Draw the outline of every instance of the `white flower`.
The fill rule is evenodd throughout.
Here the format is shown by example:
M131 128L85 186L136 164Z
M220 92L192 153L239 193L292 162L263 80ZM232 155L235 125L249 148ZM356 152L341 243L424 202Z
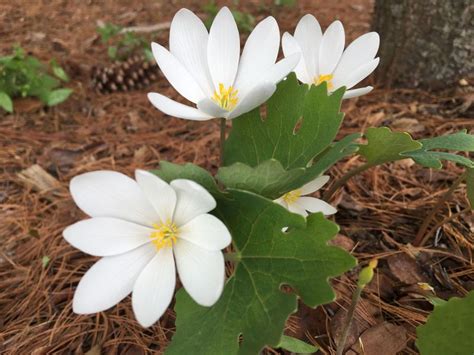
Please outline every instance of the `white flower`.
M80 175L72 179L70 189L72 196L78 207L92 218L78 222L66 228L63 233L65 239L75 247L86 253L103 257L89 269L78 284L73 301L73 312L80 314L88 314L106 310L119 302L132 292L132 304L135 315L140 324L147 327L156 322L166 310L173 297L176 280L175 263L182 284L191 297L200 305L211 306L216 302L222 293L225 277L224 259L221 250L231 243L231 237L225 225L217 218L207 213L216 207L215 199L201 186L191 180L177 179L168 184L149 172L137 170L135 174L136 181L121 173L110 171L98 171Z
M317 191L329 181L329 176L325 176L323 175L308 183L299 189L294 190L287 193L274 201L287 209L291 212L299 214L305 217L308 215L307 211L312 213L321 212L325 215L331 215L337 212L336 209L321 199L305 196L311 194Z
M280 36L277 21L272 17L268 17L257 25L250 35L240 57L240 38L236 23L228 7L223 7L216 16L208 33L202 21L193 12L182 8L174 17L171 25L169 43L170 51L156 43L152 44L153 54L163 74L178 93L195 104L196 108L179 103L157 93L149 93L148 98L156 108L168 115L191 120L207 120L220 117L231 119L250 111L268 100L276 89L276 84L289 74L297 64L300 55L296 54L282 60L275 64L280 46Z
M333 22L323 34L320 25L313 15L307 14L299 21L293 37L288 33L283 34L282 45L285 56L289 56L298 53L302 54L299 62L294 71L300 81L310 85L319 84L326 81L329 93L343 86L350 89L361 81L374 71L379 62L379 58L375 58L379 45L379 35L375 32L366 33L355 40L344 50L345 40L344 28L340 21ZM343 98L351 98L369 93L374 87L369 86L346 91Z

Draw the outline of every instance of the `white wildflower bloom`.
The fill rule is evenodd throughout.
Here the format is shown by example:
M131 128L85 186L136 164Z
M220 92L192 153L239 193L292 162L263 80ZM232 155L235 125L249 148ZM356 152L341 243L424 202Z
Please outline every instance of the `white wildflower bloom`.
M344 99L356 97L368 93L374 88L370 86L349 90L374 71L379 62L379 58L375 58L379 45L379 35L375 32L366 33L355 40L344 50L345 42L345 35L342 23L338 20L332 23L323 34L319 23L313 15L307 13L298 23L293 36L288 33L283 34L282 45L284 54L288 57L297 53L301 53L300 61L294 70L299 80L309 85L313 84L317 85L323 82L327 82L328 91L332 92L343 86L347 89L344 95Z
M240 53L240 39L237 26L231 12L227 7L223 7L213 21L209 33L201 20L193 12L182 8L173 18L170 29L169 50L156 43L152 43L153 54L163 74L179 94L196 105L196 108L179 103L159 93L149 93L148 98L156 108L168 115L191 120L208 120L214 118L232 119L257 107L269 99L276 89L276 84L289 74L298 63L300 55L295 54L276 63L280 42L280 36L277 21L272 17L268 17L259 23L248 37L241 56Z
M166 310L174 294L176 279L176 269L184 288L197 303L204 306L212 306L222 294L225 277L225 267L222 249L229 245L231 237L226 227L219 219L207 213L217 207L214 198L200 185L190 180L178 179L168 184L153 174L142 170L136 170L135 180L121 173L110 171L97 171L80 175L72 179L70 189L72 196L78 207L92 218L78 222L66 228L63 233L65 239L75 247L86 253L103 257L85 273L78 285L73 300L73 312L80 314L88 314L102 311L114 306L132 292L132 304L135 315L140 324L147 327L156 322Z
M337 212L336 209L324 201L317 198L306 196L317 191L328 182L329 176L323 175L308 183L299 189L294 190L287 193L274 201L287 209L291 212L299 214L305 217L308 215L308 212L314 213L321 212L325 215L331 215Z

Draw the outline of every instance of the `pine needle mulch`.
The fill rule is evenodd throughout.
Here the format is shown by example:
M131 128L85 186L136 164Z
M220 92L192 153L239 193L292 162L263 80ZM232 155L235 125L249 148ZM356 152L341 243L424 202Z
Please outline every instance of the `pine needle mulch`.
M78 5L69 26L85 21L80 40L73 38L74 33L61 33L59 24L46 27L42 7L23 8L4 5L2 22L8 15L9 35L1 46L3 52L15 41L32 45L34 54L47 58L49 48L41 49L37 42L50 44L57 56L65 58L66 69L72 72L75 95L63 105L46 110L30 100L19 100L15 115L0 115L0 352L7 354L117 354L135 354L161 352L174 332L174 313L170 309L159 323L149 329L142 329L134 319L129 298L107 311L90 317L72 314L71 305L75 285L96 259L74 249L63 240L61 233L66 226L85 217L73 203L68 193L68 181L77 174L98 169L114 169L131 175L136 168L156 168L159 161L192 162L215 172L218 162L218 127L216 122L196 123L165 117L149 105L144 91L106 95L93 95L88 84L88 69L104 58L96 59L100 48L94 42L94 19L117 18L125 24L157 22L149 13L159 10L166 14L173 14L182 5L138 5L132 10L105 1L104 8L92 5ZM342 226L336 244L351 251L362 263L374 257L380 258L375 280L366 291L356 313L356 320L349 337L350 353L417 353L414 343L416 326L424 322L431 308L421 295L420 282L430 283L439 297L462 296L474 288L473 247L473 218L469 210L463 185L456 191L452 200L441 207L430 225L428 239L421 248L410 246L420 226L438 200L462 171L450 163L442 171L427 170L403 161L374 168L351 180L331 201L340 210L334 220ZM473 129L472 87L452 86L437 94L411 90L378 90L360 99L344 102L346 117L341 135L362 131L367 127L386 125L394 129L408 131L417 138ZM355 282L354 272L333 281L339 295L335 302L313 310L303 306L288 322L288 332L320 346L325 353L334 353L334 338L340 330ZM369 19L365 10L371 2L361 1L348 10L341 9L347 28L353 23L356 35L367 31ZM299 8L280 13L285 29L303 13L319 9L324 5L303 3ZM358 159L350 159L342 162L328 173L335 178L361 163ZM177 97L162 77L152 89ZM67 6L50 15L58 21L73 13ZM334 18L337 8L331 8L322 14L325 26ZM50 2L51 9L59 9L60 3ZM188 7L200 9L196 2L189 2Z

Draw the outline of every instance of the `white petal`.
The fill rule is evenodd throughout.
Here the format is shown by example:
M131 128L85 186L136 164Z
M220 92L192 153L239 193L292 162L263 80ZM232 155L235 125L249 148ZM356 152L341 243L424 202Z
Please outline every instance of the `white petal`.
M211 116L218 118L227 116L228 112L228 111L223 109L212 100L208 98L206 98L198 102L197 106L199 110L208 114Z
M264 76L264 81L271 82L277 84L289 74L295 68L299 61L301 56L298 52L281 60L277 63L272 66Z
M276 61L279 49L280 39L278 24L273 17L267 17L256 26L249 36L245 45L240 61L236 81L234 86L238 88L243 87L253 87L258 81L262 74L266 72Z
M334 79L333 82L335 89L345 85L348 90L357 84L373 72L377 66L379 62L379 58L376 58L370 62L363 65L356 69L349 77L341 79L342 78L338 78L338 80Z
M194 78L183 65L180 61L175 58L169 51L162 46L156 43L152 43L152 49L154 57L164 75L171 85L184 97L194 103L196 103L205 96L201 88L194 79Z
M215 118L195 108L182 104L170 99L163 95L156 93L148 93L148 98L151 103L159 110L168 115L176 117L190 120L203 121L207 120Z
M262 104L266 101L272 96L276 89L276 85L270 82L266 82L258 85L252 89L248 91L246 95L238 104L233 111L230 112L228 119L232 119L252 110Z
M295 30L294 37L298 43L302 51L302 53L306 66L307 72L310 78L313 78L318 75L318 68L320 47L322 38L322 33L320 25L314 16L310 14L307 14L300 19Z
M216 201L208 191L200 185L193 181L184 179L179 179L171 181L170 186L176 191L177 197L177 203L173 219L179 228L199 215L212 211L216 206Z
M115 305L128 295L132 290L134 284L140 273L146 265L157 252L150 242L127 253L114 256L108 256L101 259L90 268L82 278L76 289L73 300L73 311L78 314L89 314L103 311Z
M320 212L321 212L325 215L331 215L337 212L335 208L324 201L316 198L310 197L302 197L298 199L297 204L302 207L306 210L313 213Z
M306 217L308 214L303 206L300 205L299 206L298 201L288 205L288 209L289 211L303 216L304 217Z
M370 32L359 37L350 44L345 50L334 73L334 78L346 78L352 74L356 69L374 59L379 47L379 35L375 32Z
M169 39L170 52L183 64L201 87L204 93L208 96L213 95L212 82L207 61L207 54L208 32L202 21L192 12L186 9L182 9L177 12L172 21Z
M346 91L343 97L343 99L347 99L356 97L367 94L373 90L373 88L372 86L368 86L362 88L354 89Z
M136 248L150 241L149 237L153 229L134 223L115 218L103 217L97 217L81 221L67 227L63 232L64 238L72 245L76 248L88 254L96 256L108 256L120 254Z
M70 191L73 198L79 208L91 217L114 217L141 224L150 226L157 220L158 216L152 206L143 194L136 181L125 175L114 171L96 171L77 176L72 179L70 183Z
M223 255L221 251L210 251L199 247L185 240L179 239L175 245L174 250L179 277L185 289L195 302L203 306L212 306L219 298L223 289L225 278L225 267Z
M295 39L289 33L285 32L282 39L282 46L285 57L288 57L296 53L302 53L301 49L299 45ZM302 54L299 61L294 70L296 74L298 79L302 82L308 84L312 84L313 80L308 74L306 67L306 63Z
M344 49L345 39L345 35L343 26L340 21L335 21L328 27L323 36L321 41L321 45L319 55L319 75L324 75L331 74L336 67L340 59Z
M282 197L279 198L273 201L276 203L280 205L286 209L288 209L288 204L284 201Z
M162 248L157 253L141 272L133 287L132 300L133 311L139 323L144 327L148 327L152 325L164 314L172 300L176 284L176 274L172 248Z
M172 219L177 199L174 189L167 183L154 174L147 171L137 169L135 172L135 179L146 197L154 207L162 222L170 221ZM154 223L160 222L158 220Z
M179 238L186 240L203 248L209 250L213 250L215 251L223 249L231 243L231 236L227 228L224 223L214 216L209 214L203 214L196 217L181 227L179 231Z
M317 191L329 181L329 176L325 175L316 178L312 181L304 185L300 190L301 190L301 194L304 195L310 194Z
M219 83L223 83L226 88L233 85L238 68L240 49L240 41L238 29L232 14L227 7L223 7L216 16L212 24L209 35L207 52L208 58L209 68L215 89L219 87Z

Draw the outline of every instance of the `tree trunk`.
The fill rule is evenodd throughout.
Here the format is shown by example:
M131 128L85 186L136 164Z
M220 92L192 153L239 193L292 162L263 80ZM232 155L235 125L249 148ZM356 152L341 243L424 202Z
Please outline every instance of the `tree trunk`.
M375 0L374 29L381 35L381 44L379 54L381 61L377 74L377 80L389 86L408 87L441 88L462 78L474 75L474 0Z

